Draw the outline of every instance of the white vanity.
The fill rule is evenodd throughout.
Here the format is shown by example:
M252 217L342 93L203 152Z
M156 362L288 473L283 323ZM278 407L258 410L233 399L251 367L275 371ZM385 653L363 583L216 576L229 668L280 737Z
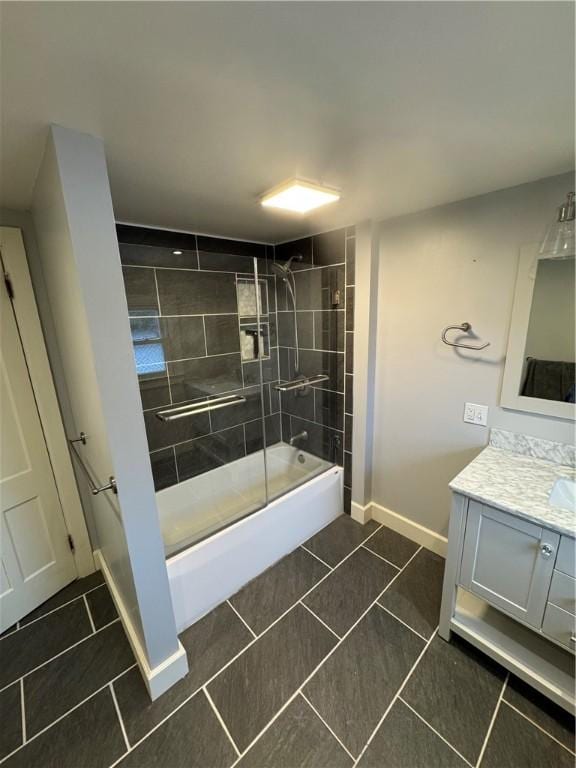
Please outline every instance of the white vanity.
M574 447L492 429L490 445L450 483L453 499L439 633L446 641L454 631L567 710L574 713L574 672L576 593L574 478Z

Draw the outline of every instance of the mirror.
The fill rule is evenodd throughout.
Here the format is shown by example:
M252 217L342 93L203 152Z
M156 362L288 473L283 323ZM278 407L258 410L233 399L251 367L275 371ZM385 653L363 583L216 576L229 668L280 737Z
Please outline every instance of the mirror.
M575 258L537 259L537 246L522 248L518 274L501 401L503 407L572 419L575 415L576 376L575 333Z
M524 356L524 365L518 394L531 397L562 402L575 403L575 318L574 314L575 290L575 258L539 260L537 264Z

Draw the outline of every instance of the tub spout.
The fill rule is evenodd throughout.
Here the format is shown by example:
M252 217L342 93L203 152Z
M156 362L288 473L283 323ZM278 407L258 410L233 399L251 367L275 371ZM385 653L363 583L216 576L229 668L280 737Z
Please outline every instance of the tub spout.
M289 438L289 445L292 446L299 440L306 441L308 440L308 432L304 430L297 434Z

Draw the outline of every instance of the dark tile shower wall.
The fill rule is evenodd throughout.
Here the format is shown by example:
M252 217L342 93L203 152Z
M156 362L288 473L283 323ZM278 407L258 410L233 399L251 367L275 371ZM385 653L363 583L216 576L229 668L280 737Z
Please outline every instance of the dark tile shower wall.
M337 230L274 247L252 243L119 224L117 229L153 475L157 491L262 449L265 440L268 446L306 429L310 437L302 448L344 467L345 510L350 512L352 418L354 267L355 228ZM259 363L241 360L239 325L247 328L254 317L239 318L237 281L254 280L253 257L257 258L259 278L267 286L262 322L267 331L263 364L265 437L263 433ZM281 397L273 385L295 377L294 327L290 300L284 283L270 273L271 260L285 262L294 252L304 257L291 263L296 274L297 314L301 374L325 373L330 379L302 395L283 393ZM213 395L232 393L246 396L246 404L165 423L155 417L158 410Z
M295 273L297 308L297 329L300 353L300 374L311 376L320 373L330 376L328 380L304 392L287 392L281 394L282 438L285 443L294 435L306 429L309 441L298 445L310 452L344 467L344 504L346 512L350 513L351 495L353 406L352 400L354 325L355 230L352 226L275 246L275 259L282 263L294 256L291 266ZM297 374L295 363L295 338L291 299L284 282L276 280L280 376L283 381L293 379Z
M273 385L279 378L275 294L275 278L270 275L269 265L274 256L272 246L118 224L117 230L153 475L157 491L261 449L264 441L261 417L264 408L266 443L273 444L281 439L280 402ZM242 361L239 324L248 327L256 318L239 318L237 280L254 280L253 257L258 259L259 279L263 285L266 314L261 318L268 332L265 344L263 405L260 387L259 363ZM197 399L224 393L242 394L247 400L244 404L167 423L155 418L157 410Z

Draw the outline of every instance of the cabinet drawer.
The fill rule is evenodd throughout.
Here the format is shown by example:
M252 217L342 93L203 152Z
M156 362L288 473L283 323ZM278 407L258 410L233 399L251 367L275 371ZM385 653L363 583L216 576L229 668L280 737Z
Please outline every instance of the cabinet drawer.
M563 610L576 615L576 580L573 578L555 569L553 573L551 586L548 598L548 601Z
M575 552L576 544L575 540L567 536L562 536L561 539L555 566L556 569L576 579L576 559Z
M575 632L576 632L574 615L562 610L549 602L547 605L542 628L543 633L554 639L574 652L576 641Z

